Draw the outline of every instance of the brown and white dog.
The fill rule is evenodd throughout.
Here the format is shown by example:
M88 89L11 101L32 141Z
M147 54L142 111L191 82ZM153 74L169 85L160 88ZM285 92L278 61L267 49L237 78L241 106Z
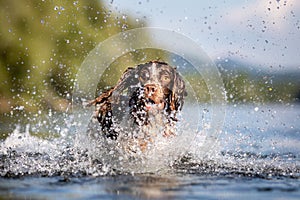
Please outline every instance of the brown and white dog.
M131 137L138 139L141 149L145 148L149 142L152 142L153 132L149 131L155 127L155 135L161 134L165 137L169 137L175 134L175 124L177 120L176 115L182 108L184 102L184 98L187 94L185 87L185 82L176 70L165 62L157 61L151 61L145 64L141 64L134 68L128 68L119 80L116 86L103 93L93 101L89 102L88 106L95 105L96 109L94 117L98 123L98 131L102 132L101 134L113 140L114 140L126 133L131 132ZM123 121L127 122L127 127L125 130Z

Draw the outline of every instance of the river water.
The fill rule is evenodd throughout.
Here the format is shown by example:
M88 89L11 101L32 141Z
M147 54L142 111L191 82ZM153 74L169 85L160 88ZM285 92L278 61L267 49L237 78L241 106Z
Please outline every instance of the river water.
M59 129L60 137L49 139L42 139L35 136L39 130L28 124L22 125L15 125L15 130L4 140L0 144L0 199L300 199L300 105L296 104L280 105L272 104L270 105L233 105L227 106L223 128L219 135L213 152L206 156L199 154L188 153L189 148L197 153L196 137L188 138L189 146L185 146L186 140L175 140L169 147L151 153L151 159L141 160L129 160L125 162L123 157L114 157L114 153L100 150L91 152L90 147L94 145L82 140L74 139L79 136L72 134L72 127L68 121L60 120L66 125L54 126L54 129ZM199 151L205 151L205 149L199 147ZM114 158L119 161L114 163Z

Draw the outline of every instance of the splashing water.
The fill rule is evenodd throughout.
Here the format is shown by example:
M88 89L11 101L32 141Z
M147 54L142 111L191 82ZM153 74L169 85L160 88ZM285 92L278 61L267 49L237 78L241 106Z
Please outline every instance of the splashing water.
M203 156L203 151L205 151L198 142L202 140L201 135L197 133L198 137L192 137L194 141L190 143L192 133L187 130L170 140L159 138L160 142L156 143L149 151L143 154L129 154L124 153L124 149L117 146L118 141L113 141L110 143L106 141L91 141L86 137L80 137L84 134L79 132L76 138L74 134L72 139L66 134L62 137L50 140L42 139L31 135L30 130L30 126L26 125L25 132L21 131L20 124L16 128L5 141L1 142L0 149L0 172L2 177L17 177L30 175L47 176L100 176L119 173L123 174L150 173L170 173L174 172L181 173L191 173L211 175L232 176L247 176L265 178L275 177L273 176L299 178L300 174L300 167L299 148L295 147L291 149L292 141L300 139L295 139L293 133L285 139L290 139L289 146L283 148L280 152L270 151L269 146L265 141L258 140L259 134L252 134L248 142L257 146L267 146L269 147L256 147L251 151L246 148L234 147L234 145L245 145L238 140L247 138L235 138L231 137L231 142L220 141L220 146L215 147L215 153L208 156ZM277 138L277 140L271 132L264 136L272 138L273 142L282 141L282 137ZM297 110L288 114L297 115ZM235 109L231 113L236 114ZM300 127L293 127L297 130ZM231 146L231 149L225 146Z
M154 172L160 170L170 170L169 166L181 155L187 150L183 143L187 142L188 137L175 137L171 139L167 139L163 137L158 137L149 150L145 153L141 152L125 151L128 146L128 141L119 141L107 140L103 137L97 140L86 137L85 133L80 133L70 141L68 137L49 140L38 138L30 134L30 126L26 125L25 133L20 131L20 126L19 124L11 135L6 140L2 142L0 148L2 164L1 169L1 176L11 177L29 175L41 175L45 176L68 175L78 176L87 175L97 176L107 174L116 173L115 169L120 173L137 173Z

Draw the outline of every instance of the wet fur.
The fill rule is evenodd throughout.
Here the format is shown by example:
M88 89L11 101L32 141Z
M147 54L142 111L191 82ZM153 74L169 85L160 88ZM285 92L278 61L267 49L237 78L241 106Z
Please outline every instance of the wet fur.
M95 121L98 122L96 126L99 131L108 138L115 140L119 137L123 129L120 125L120 121L125 117L128 111L133 126L129 125L132 131L143 135L135 135L132 137L139 138L144 141L140 143L140 147L149 140L151 140L150 133L146 132L153 127L161 126L163 136L168 137L175 134L174 127L177 120L176 115L182 108L184 102L184 98L187 94L185 88L185 82L175 69L164 62L156 61L150 61L149 63L141 64L134 68L128 68L123 74L116 85L116 86L104 92L98 97L89 103L88 106L95 105L95 112L92 119L95 127ZM117 107L121 109L113 109L113 107Z

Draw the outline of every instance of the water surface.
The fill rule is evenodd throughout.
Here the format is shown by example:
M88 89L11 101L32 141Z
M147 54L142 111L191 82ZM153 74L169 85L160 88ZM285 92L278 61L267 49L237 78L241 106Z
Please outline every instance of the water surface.
M185 152L179 154L173 162L160 162L161 157L156 161L158 166L155 170L141 173L138 169L120 168L116 169L109 163L103 163L102 159L92 159L89 152L85 149L72 143L72 134L65 130L66 139L62 136L51 140L36 138L29 125L21 125L14 130L6 140L1 142L0 157L0 198L7 199L107 199L115 198L124 199L300 199L300 105L244 105L242 106L228 106L224 125L214 152L208 156L201 156L197 155L197 146L189 146L193 153ZM186 149L183 143L177 143L177 149ZM136 168L144 166L137 164ZM169 151L178 153L179 151ZM154 167L156 163L151 163Z

